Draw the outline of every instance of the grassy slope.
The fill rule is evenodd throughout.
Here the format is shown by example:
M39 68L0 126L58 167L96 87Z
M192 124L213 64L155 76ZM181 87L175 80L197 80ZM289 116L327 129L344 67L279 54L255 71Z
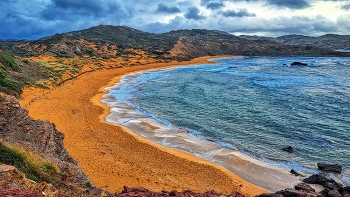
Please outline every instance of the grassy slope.
M14 59L8 54L0 50L0 91L10 93L10 92L14 92L21 93L21 90L24 85L24 84L15 80L8 78L8 73L11 72L20 72L21 70L20 66L16 63Z
M59 172L58 167L54 165L54 164L35 155L30 153L19 147L13 146L0 142L0 164L2 163L14 166L26 175L26 177L37 182L42 182L44 181L51 184L56 185L60 175Z

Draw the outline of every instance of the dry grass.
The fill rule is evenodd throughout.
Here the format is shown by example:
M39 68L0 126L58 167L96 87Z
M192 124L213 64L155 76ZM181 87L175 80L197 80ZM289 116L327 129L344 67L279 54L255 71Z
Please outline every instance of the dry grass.
M10 144L0 141L0 162L8 165L12 165L22 172L25 173L26 177L37 182L42 182L44 181L55 185L59 179L59 169L56 165L51 162L40 157L39 156L27 151L22 147L15 145Z

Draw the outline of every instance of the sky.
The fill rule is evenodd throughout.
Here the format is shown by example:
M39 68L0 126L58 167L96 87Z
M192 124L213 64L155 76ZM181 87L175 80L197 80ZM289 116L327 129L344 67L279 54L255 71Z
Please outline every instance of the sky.
M181 29L204 29L224 31L236 35L247 35L270 36L275 37L285 35L296 34L312 36L318 36L331 33L346 35L350 35L350 0L170 0L166 1L162 0L0 0L0 39L37 39L54 34L80 30L99 25L124 25L147 32L160 33Z

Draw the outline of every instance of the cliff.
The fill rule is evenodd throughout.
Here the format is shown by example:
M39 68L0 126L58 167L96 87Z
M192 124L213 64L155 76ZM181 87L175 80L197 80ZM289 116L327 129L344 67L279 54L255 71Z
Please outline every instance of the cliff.
M55 125L45 120L34 120L28 116L27 110L21 108L15 97L3 94L0 94L0 150L2 154L0 163L10 162L10 165L16 165L25 172L28 165L35 165L30 163L19 164L22 162L26 162L26 160L16 162L16 156L10 156L10 159L6 159L6 155L10 154L8 150L12 150L3 143L22 148L29 153L20 153L16 155L24 155L23 158L26 158L25 154L39 156L38 160L48 161L58 168L57 172L54 170L46 175L50 177L44 177L37 173L32 173L34 178L40 181L44 180L47 182L35 182L26 178L24 174L11 166L2 165L0 168L0 189L12 189L29 190L47 193L49 189L53 196L89 196L100 195L102 191L93 187L87 176L77 164L77 163L68 153L63 144L64 135L55 129Z

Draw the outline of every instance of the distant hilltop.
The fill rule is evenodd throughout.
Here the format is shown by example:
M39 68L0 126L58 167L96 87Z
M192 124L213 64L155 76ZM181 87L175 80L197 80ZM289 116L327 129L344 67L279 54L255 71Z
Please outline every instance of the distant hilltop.
M0 41L0 48L8 52L13 53L19 56L35 56L47 54L51 56L66 57L72 57L91 56L109 58L125 54L129 50L142 50L149 56L153 56L160 59L179 60L187 60L201 56L226 55L261 56L312 56L345 55L342 53L334 51L336 49L343 49L350 48L350 36L328 35L317 37L300 36L294 35L275 38L251 36L236 36L222 31L198 29L170 31L162 34L158 34L145 32L125 26L98 25L87 29L59 34L31 41ZM107 45L109 53L104 53L98 50Z
M240 37L243 38L250 40L274 40L287 45L308 46L313 46L321 48L334 50L337 51L346 50L350 50L350 35L349 35L328 34L317 37L306 36L300 35L289 35L281 36L276 38L270 37L265 37L241 35Z

